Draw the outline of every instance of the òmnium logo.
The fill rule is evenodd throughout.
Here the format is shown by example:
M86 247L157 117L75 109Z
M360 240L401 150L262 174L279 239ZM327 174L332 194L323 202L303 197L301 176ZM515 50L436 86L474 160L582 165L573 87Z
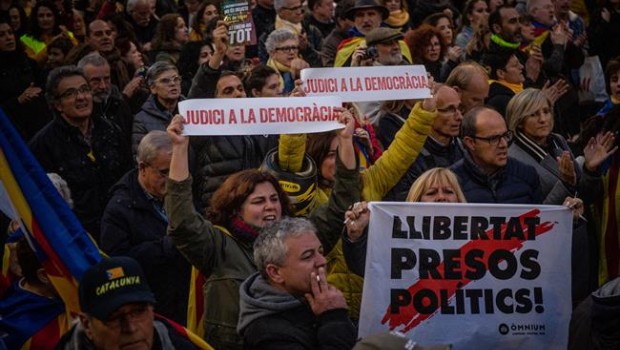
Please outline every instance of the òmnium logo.
M498 330L500 334L505 335L509 334L512 335L545 335L545 324L530 324L526 323L522 324L518 323L513 323L509 325L504 323L502 323L498 326Z

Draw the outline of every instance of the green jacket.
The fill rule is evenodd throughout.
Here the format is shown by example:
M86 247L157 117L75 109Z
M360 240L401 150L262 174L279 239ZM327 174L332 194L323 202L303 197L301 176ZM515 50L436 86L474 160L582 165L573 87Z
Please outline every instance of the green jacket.
M216 349L242 349L241 339L236 332L239 310L239 288L242 282L257 270L253 260L253 249L251 244L238 241L222 229L215 226L196 211L192 203L192 177L179 182L168 179L165 206L169 221L168 233L181 253L186 257L188 261L202 273L207 280L204 286L205 317L204 322L205 340ZM337 181L328 204L316 209L310 218L317 228L317 233L326 253L330 251L339 239L342 228L342 222L346 209L353 203L360 200L360 180L358 170L346 170L341 162L337 159Z

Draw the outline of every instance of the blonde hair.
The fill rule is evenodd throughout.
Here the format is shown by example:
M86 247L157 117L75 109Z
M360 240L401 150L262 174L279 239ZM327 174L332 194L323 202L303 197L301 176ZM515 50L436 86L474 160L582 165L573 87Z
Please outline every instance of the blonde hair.
M455 174L448 168L437 167L429 170L420 175L412 185L406 199L407 202L420 202L421 198L430 186L436 183L446 183L452 187L460 203L465 203L466 200Z
M527 88L511 98L506 108L506 114L505 116L509 129L514 132L520 127L526 117L534 113L543 107L548 106L552 112L553 105L547 97L541 90L533 88Z

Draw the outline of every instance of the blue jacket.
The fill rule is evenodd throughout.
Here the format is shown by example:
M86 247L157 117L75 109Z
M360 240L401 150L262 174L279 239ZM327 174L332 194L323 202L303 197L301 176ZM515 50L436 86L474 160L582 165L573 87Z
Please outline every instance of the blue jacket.
M538 174L534 168L519 161L513 158L509 157L506 166L490 176L483 173L470 157L469 153L464 151L464 158L454 164L451 168L456 174L464 194L468 202L475 203L529 204L541 204L543 200Z

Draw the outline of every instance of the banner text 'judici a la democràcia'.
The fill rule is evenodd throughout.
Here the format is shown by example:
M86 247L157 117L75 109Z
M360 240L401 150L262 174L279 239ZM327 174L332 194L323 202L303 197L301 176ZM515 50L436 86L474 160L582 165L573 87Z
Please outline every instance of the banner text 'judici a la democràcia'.
M295 97L212 99L196 99L186 100L179 103L179 111L184 119L184 135L260 135L279 134L312 133L328 131L342 128L344 126L339 123L337 109L342 106L342 100L335 95L315 98Z
M568 325L572 308L570 276L572 222L571 211L561 206L541 206L480 204L394 203L370 203L371 216L369 228L368 246L359 333L362 337L382 331L393 330L404 332L410 338L422 344L450 343L457 349L566 349L568 337Z
M301 71L301 79L303 83L303 89L307 96L316 96L337 95L341 97L344 102L359 102L413 99L422 99L430 97L429 81L424 65L404 65L402 66L378 66L356 67L320 68L309 68Z

